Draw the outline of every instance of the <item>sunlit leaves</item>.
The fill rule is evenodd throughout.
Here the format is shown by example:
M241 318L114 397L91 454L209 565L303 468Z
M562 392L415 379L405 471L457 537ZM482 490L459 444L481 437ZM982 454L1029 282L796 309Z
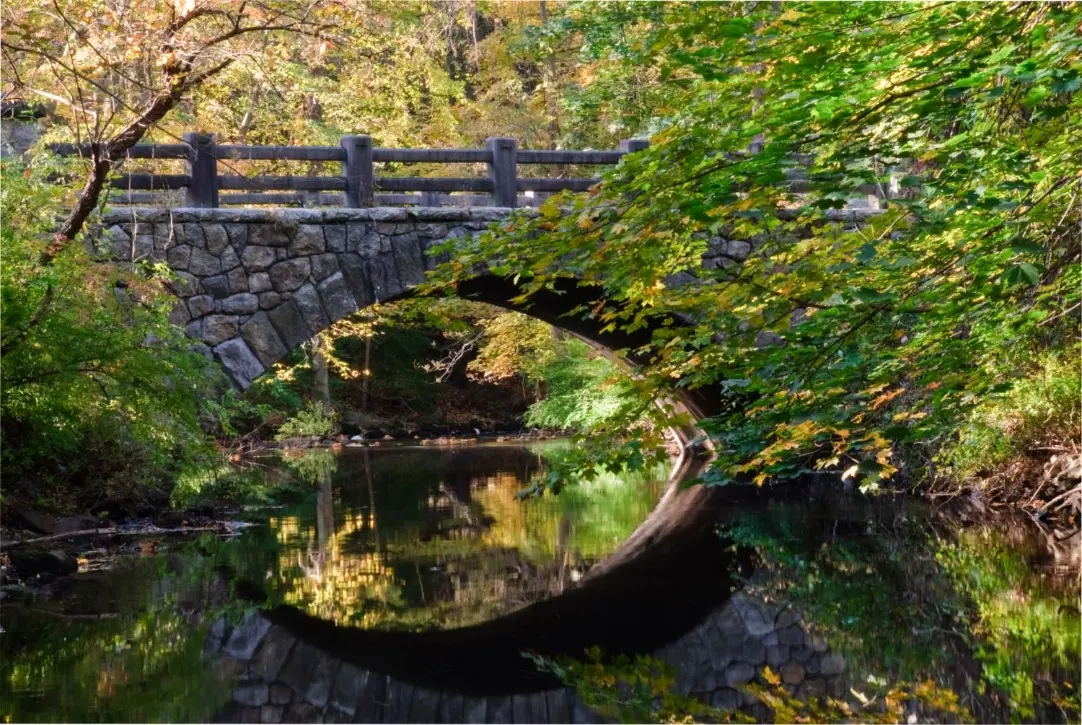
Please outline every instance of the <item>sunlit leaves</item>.
M1079 106L1073 87L1081 64L1077 8L1037 5L1020 14L999 6L874 4L786 7L800 14L801 31L791 37L778 30L787 22L768 6L681 5L668 11L669 28L655 39L650 54L698 81L669 90L682 109L652 140L651 150L627 159L593 196L565 197L560 218L552 206L544 211L544 245L527 243L537 222L519 221L513 234L487 236L467 262L512 255L537 275L574 277L603 285L609 300L604 324L628 331L653 328L643 379L660 390L674 383L695 389L735 379L745 382L722 393L720 414L702 423L720 443L716 480L786 478L817 467L849 472L867 486L892 476L901 463L895 449L941 436L986 390L1023 371L1001 347L1070 332L1071 322L1038 331L1039 321L1079 300L1067 273L1078 265L1078 118L1052 109ZM870 188L893 195L885 212L874 218L840 209ZM673 334L673 315L708 334ZM797 172L802 194L779 190ZM763 132L762 151L750 156L745 149ZM719 58L742 72L718 73ZM850 431L846 439L830 438L833 430Z

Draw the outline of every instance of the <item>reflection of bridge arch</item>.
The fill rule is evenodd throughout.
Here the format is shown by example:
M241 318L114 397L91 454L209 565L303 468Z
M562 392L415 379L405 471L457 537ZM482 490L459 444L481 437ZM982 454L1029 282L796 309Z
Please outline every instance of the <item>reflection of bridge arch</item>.
M229 632L216 625L208 644L229 670L243 673L222 720L369 722L596 722L575 695L523 657L522 651L581 654L586 647L598 645L606 652L651 653L676 668L676 690L701 698L722 709L746 708L761 722L770 714L739 689L769 665L797 695L840 695L843 660L826 650L825 641L809 635L798 614L732 591L741 562L726 549L710 527L716 510L698 488L667 498L651 517L682 519L687 525L659 530L651 546L633 545L634 553L558 596L477 625L416 633L366 630L338 625L285 605L254 615ZM738 493L727 503L754 502L754 493Z

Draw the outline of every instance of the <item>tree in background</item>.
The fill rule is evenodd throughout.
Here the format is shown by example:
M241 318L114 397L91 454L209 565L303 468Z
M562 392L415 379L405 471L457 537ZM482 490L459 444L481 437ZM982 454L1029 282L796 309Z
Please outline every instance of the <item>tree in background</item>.
M331 27L315 15L321 4L279 0L258 3L185 0L176 4L99 0L83 3L38 2L6 10L3 29L3 59L8 78L20 95L53 101L73 140L90 143L85 183L56 236L58 240L41 254L46 263L79 233L98 202L109 175L128 150L153 129L196 88L209 81L242 57L255 58L266 53L276 33L328 35Z

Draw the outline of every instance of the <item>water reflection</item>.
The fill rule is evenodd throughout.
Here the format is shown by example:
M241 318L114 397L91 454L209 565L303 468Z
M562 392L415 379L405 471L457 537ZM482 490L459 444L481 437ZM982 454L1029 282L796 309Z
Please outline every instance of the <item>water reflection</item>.
M563 591L596 562L613 550L649 512L660 494L666 472L663 467L649 472L603 477L559 497L520 500L518 493L548 468L547 457L560 455L561 444L551 442L534 446L486 445L451 450L413 447L347 449L335 457L323 450L300 453L289 464L307 478L316 490L268 521L278 553L266 580L280 600L327 620L366 628L411 629L455 627L482 621Z
M574 592L550 605L575 600L548 631L531 623L514 632L501 628L494 640L553 638L552 631L585 630L583 642L604 628L614 641L659 632L698 590L712 594L731 575L699 548L679 553L683 569L667 562L638 589L573 586L576 578L619 545L650 510L660 490L660 476L610 478L566 490L560 497L520 501L515 495L561 451L556 447L484 446L458 449L390 448L310 452L268 465L268 478L296 479L281 508L252 514L257 525L233 540L161 541L156 555L103 571L63 578L34 596L4 594L0 641L0 717L15 721L203 721L230 699L227 675L209 667L202 651L208 626L223 610L248 606L230 593L230 581L259 581L273 602L288 602L320 618L373 630L443 630L492 618L568 589ZM800 489L728 505L720 528L734 543L757 551L758 571L746 581L747 594L804 611L804 623L845 656L851 686L868 698L884 697L896 683L932 683L954 691L977 721L1078 721L1079 649L1078 533L1070 540L1027 519L997 517L974 524L919 502L844 497ZM365 652L424 663L443 677L457 677L470 664L470 680L487 686L507 666L487 649L474 648L475 664L437 641L425 659L406 647L370 647ZM423 636L369 631L358 633L374 641L446 640L456 632L435 631ZM685 676L700 683L701 641L676 654L694 665ZM591 610L584 612L582 601L592 587Z

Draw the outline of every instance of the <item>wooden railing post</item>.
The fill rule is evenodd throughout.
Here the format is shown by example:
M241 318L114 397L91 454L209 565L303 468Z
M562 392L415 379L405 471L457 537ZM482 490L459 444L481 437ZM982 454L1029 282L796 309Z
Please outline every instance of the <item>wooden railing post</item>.
M188 207L203 208L216 208L218 204L217 158L215 151L215 138L213 134L205 134L197 132L187 132L183 134L183 141L189 146L186 167L189 178L186 194L186 203Z
M627 139L620 142L620 149L624 154L628 154L647 149L649 146L649 139Z
M509 137L491 137L486 140L486 146L492 156L488 163L489 177L493 183L492 195L493 203L499 207L515 207L517 196L517 140Z
M342 166L342 171L346 181L346 189L343 193L343 206L349 208L374 207L374 175L372 138L367 135L350 135L342 137L341 144L346 153L346 159Z

